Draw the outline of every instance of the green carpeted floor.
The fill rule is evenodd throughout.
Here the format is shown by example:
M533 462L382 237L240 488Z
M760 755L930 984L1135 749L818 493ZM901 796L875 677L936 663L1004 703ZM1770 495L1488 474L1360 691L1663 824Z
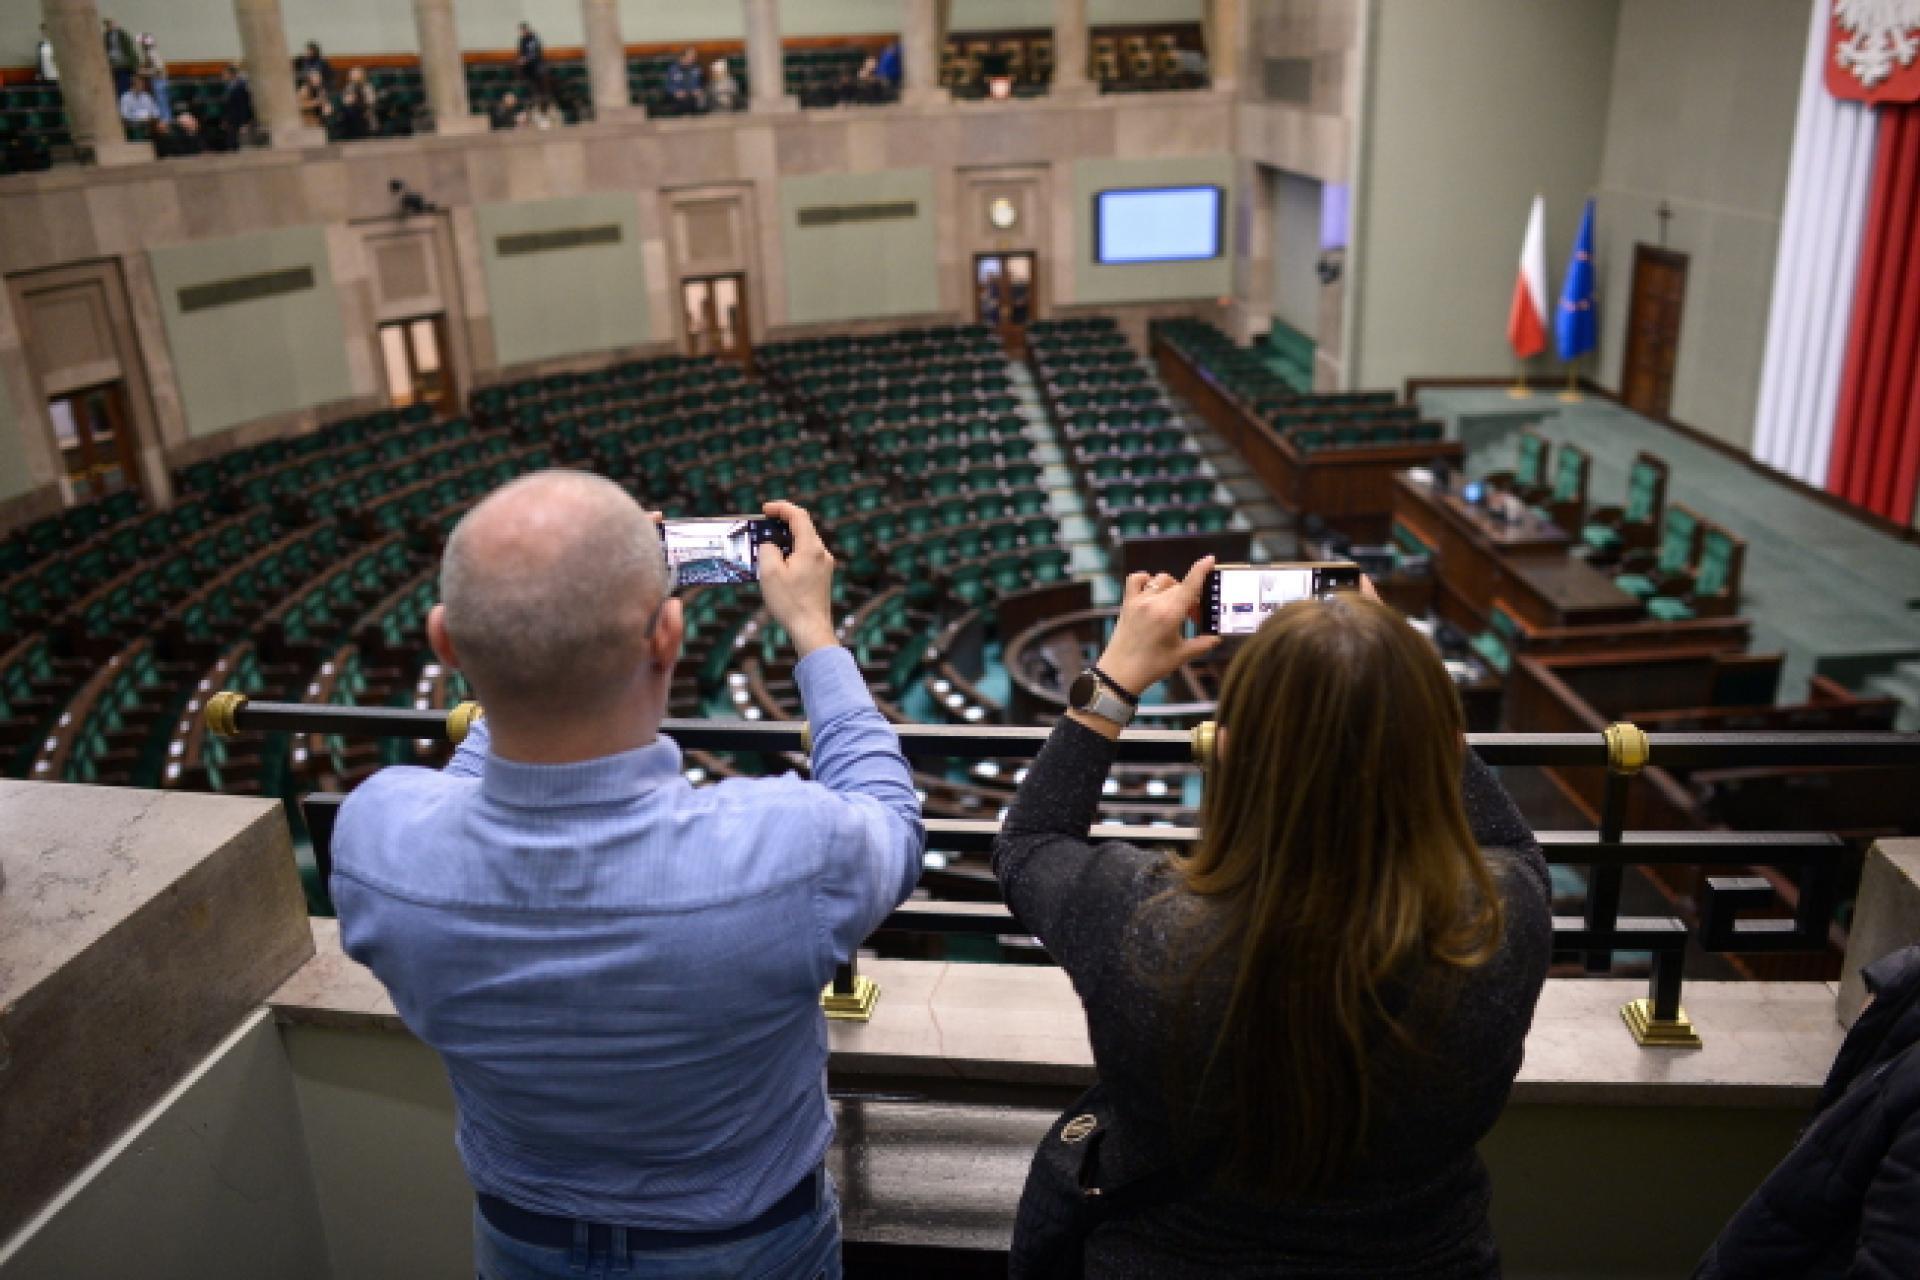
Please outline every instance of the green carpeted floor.
M1781 700L1801 699L1811 673L1826 673L1859 690L1869 678L1920 658L1920 574L1920 546L1881 533L1676 432L1600 398L1565 404L1550 392L1515 401L1502 389L1425 390L1418 399L1428 415L1444 419L1468 448L1468 470L1476 475L1512 466L1518 431L1533 425L1554 442L1572 440L1593 457L1588 500L1597 505L1623 501L1627 471L1635 454L1645 449L1672 466L1669 499L1684 503L1748 541L1740 608L1755 624L1754 650L1785 652Z

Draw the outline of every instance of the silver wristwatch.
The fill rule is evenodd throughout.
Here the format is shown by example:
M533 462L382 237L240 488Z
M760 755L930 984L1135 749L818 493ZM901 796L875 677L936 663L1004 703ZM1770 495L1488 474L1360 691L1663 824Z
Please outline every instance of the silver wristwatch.
M1076 678L1069 690L1068 701L1072 709L1101 718L1123 728L1132 720L1138 708L1138 698L1122 688L1096 668L1089 668Z

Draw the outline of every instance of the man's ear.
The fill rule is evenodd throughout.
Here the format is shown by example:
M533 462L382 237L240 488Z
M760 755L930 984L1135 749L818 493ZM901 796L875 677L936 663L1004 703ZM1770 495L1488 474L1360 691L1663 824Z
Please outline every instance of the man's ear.
M649 661L654 670L661 673L670 672L680 654L684 633L683 603L680 597L671 597L663 604L650 641Z
M444 604L435 604L430 610L426 620L427 639L433 652L443 666L451 670L459 668L460 664L451 634L446 625Z

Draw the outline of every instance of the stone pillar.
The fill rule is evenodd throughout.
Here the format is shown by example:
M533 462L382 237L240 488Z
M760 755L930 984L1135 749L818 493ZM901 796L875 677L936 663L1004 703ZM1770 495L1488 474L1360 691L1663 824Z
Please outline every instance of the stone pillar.
M1231 91L1240 79L1240 62L1244 45L1241 28L1244 16L1242 0L1208 0L1206 28L1208 68L1211 86L1218 90Z
M104 50L102 21L95 0L42 0L42 13L59 69L62 99L75 147L91 151L94 163L104 166L126 164L154 158L150 146L128 143L118 112L118 101Z
M941 52L945 30L941 0L904 0L902 7L901 55L902 75L901 102L914 105L928 105L948 101L949 95L940 81Z
M463 61L454 15L453 0L413 0L422 72L436 133L447 134L480 132L487 128L487 120L470 114Z
M1053 96L1072 96L1087 93L1092 86L1088 76L1089 44L1087 14L1087 0L1054 0L1053 78L1049 93Z
M582 0L582 17L591 99L595 119L604 121L630 113L632 108L628 91L626 53L621 26L618 0Z
M784 54L779 23L778 0L743 0L745 11L747 70L751 109L756 112L797 110L797 100L786 92L784 68Z
M257 118L277 148L322 145L326 139L323 129L303 123L296 105L294 79L279 0L233 0L244 65Z

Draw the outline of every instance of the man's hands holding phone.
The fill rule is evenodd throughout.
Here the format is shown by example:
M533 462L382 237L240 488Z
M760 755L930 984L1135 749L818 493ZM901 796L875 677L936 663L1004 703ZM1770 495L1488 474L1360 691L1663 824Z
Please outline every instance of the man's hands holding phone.
M769 501L763 505L764 514L786 521L792 533L792 554L786 554L770 542L759 546L759 583L768 612L790 635L799 659L816 650L839 643L833 623L832 585L835 563L805 510L787 501Z

